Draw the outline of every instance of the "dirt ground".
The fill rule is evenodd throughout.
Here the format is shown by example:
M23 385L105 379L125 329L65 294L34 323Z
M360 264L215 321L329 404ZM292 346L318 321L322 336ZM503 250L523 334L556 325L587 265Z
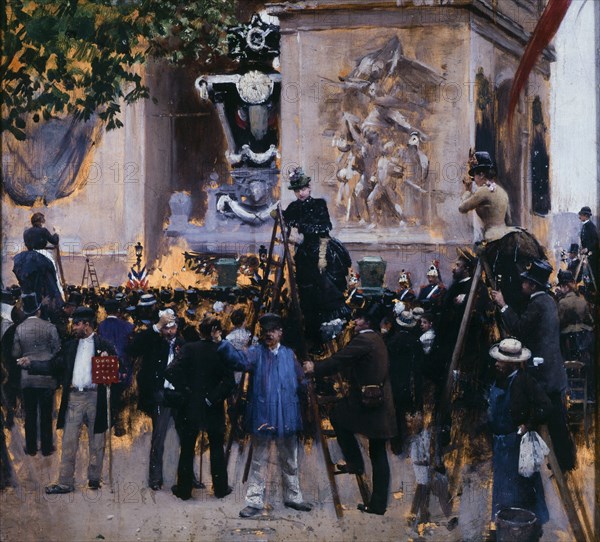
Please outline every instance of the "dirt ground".
M86 487L87 441L84 429L77 460L75 492L67 495L45 495L44 486L57 480L60 452L48 457L25 455L22 420L18 419L12 430L7 433L17 486L0 492L0 538L2 542L55 541L223 541L383 541L388 540L417 541L484 541L488 535L491 486L491 466L489 457L463 466L455 474L458 484L451 517L445 518L435 498L431 498L429 523L415 526L408 519L415 486L413 467L408 457L389 455L392 472L390 503L386 516L367 515L355 509L360 498L355 478L349 475L336 476L344 509L343 519L336 519L321 449L318 445L306 445L301 450L299 460L304 499L316 505L311 513L299 512L283 507L275 455L271 457L267 492L268 510L258 518L242 519L237 515L244 506L245 487L241 482L247 450L240 455L236 444L233 449L229 469L230 482L235 492L220 501L211 494L207 452L204 456L202 478L208 489L194 490L193 499L184 502L173 496L170 489L175 480L179 441L173 427L168 433L164 460L164 488L160 491L152 491L146 486L150 441L150 421L140 417L131 435L113 439L112 467L113 483L111 489L109 482L108 453L105 458L102 488L96 492ZM572 541L566 518L547 471L542 474L552 519L544 528L543 541ZM580 481L590 480L594 473L592 449L580 448L579 467L575 474ZM593 483L585 483L585 498L590 510L593 497ZM339 459L339 450L334 442L331 446L334 459ZM448 521L455 517L459 519L454 529L448 529ZM57 445L60 450L60 431Z

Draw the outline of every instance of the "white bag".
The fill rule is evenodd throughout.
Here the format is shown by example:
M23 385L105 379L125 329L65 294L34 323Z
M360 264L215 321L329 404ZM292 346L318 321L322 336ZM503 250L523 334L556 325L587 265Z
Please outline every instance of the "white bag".
M542 465L545 457L550 451L547 445L537 432L533 431L529 431L523 435L520 445L518 472L521 476L529 478L536 472L540 471Z

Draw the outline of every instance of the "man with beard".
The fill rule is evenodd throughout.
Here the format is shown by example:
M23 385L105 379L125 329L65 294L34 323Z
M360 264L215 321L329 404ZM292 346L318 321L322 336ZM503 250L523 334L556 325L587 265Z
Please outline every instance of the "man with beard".
M126 349L126 353L131 357L141 357L141 365L137 377L139 397L137 406L152 419L152 433L149 466L149 487L154 490L162 489L163 479L162 473L164 445L170 421L175 418L175 410L177 395L171 383L165 379L165 371L167 367L175 358L176 352L183 342L177 335L178 329L177 318L171 309L159 312L159 321L135 335L132 342Z
M93 490L99 489L103 463L105 440L105 434L107 427L107 398L105 385L92 384L92 357L97 356L117 355L114 346L94 333L95 314L93 310L87 307L78 307L73 314L72 332L76 337L66 344L60 356L53 358L52 363L31 360L26 357L18 359L19 366L29 369L30 374L45 374L56 371L61 375L59 381L62 385L62 394L56 429L63 429L62 449L58 483L47 486L45 490L47 494L62 494L74 491L74 478L76 457L82 425L87 425L89 449L88 487Z
M268 460L271 444L276 444L280 468L282 472L284 506L299 511L311 511L312 505L303 501L298 474L298 434L302 429L302 422L299 393L302 391L304 375L293 351L280 343L283 334L281 317L277 314L267 313L260 318L261 338L260 344L250 348L247 353L238 352L240 359L240 365L251 373L251 382L246 416L247 430L252 436L252 458L246 495L246 507L239 512L240 517L247 518L260 514L264 508L264 496L266 487L265 472L268 466Z

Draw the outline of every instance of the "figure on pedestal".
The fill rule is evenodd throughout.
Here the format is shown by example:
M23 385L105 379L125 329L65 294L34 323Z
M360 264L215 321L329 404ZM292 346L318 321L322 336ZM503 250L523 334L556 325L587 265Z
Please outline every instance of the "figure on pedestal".
M332 228L326 201L319 198L312 198L310 184L311 178L304 174L301 168L296 168L291 174L288 188L294 191L297 199L282 212L288 226L296 229L304 238L298 243L295 256L296 278L308 338L315 343L320 343L319 327L322 323L338 318L347 319L350 311L345 302L346 279L351 262L350 255L342 243L328 235Z

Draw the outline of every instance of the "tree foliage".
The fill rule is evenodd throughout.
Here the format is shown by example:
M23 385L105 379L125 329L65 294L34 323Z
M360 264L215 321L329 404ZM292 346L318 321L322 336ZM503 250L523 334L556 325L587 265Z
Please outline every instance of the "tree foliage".
M104 121L108 130L122 126L119 116L122 102L128 104L149 96L149 90L143 81L140 68L149 57L166 58L177 64L196 61L209 62L226 50L226 28L236 22L234 16L235 0L202 0L191 2L160 0L39 0L35 1L1 0L4 16L1 23L2 53L0 69L2 114L0 131L9 132L18 139L25 139L27 122L45 120L67 114L84 121L96 114Z

